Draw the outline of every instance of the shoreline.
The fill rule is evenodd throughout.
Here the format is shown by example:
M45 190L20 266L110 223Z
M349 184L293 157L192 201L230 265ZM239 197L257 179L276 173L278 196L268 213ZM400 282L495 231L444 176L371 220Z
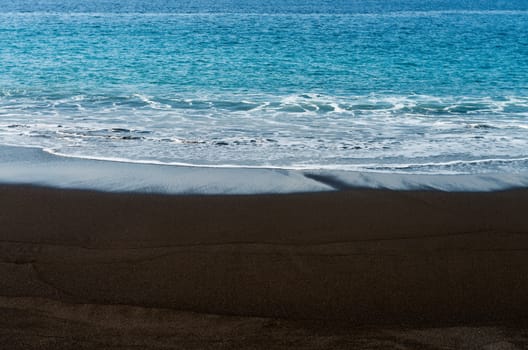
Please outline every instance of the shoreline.
M31 185L57 188L87 190L121 193L146 193L176 195L237 195L307 193L364 189L373 189L403 191L487 192L528 188L528 172L511 174L507 173L464 174L452 175L385 173L332 170L299 170L274 168L216 167L183 166L100 160L57 156L38 148L6 146L0 146L0 184Z

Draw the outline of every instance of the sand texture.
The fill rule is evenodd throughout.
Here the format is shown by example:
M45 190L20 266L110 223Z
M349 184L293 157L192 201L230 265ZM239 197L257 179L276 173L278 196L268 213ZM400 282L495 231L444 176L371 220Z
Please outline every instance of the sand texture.
M528 315L528 190L481 193L416 192L368 190L284 195L218 196L174 196L105 193L16 186L0 187L0 276L1 342L12 348L51 348L58 344L80 348L163 348L179 342L185 348L266 348L265 344L286 348L395 348L442 349L446 348L521 349L527 345L523 324Z

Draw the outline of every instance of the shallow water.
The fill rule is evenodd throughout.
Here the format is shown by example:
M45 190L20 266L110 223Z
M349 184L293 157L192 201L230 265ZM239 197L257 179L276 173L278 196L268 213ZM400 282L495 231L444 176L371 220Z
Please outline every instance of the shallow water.
M87 158L195 165L375 171L393 173L457 174L518 173L528 171L528 4L524 1L438 1L434 2L412 1L305 1L300 5L293 1L199 1L186 4L145 1L42 2L16 1L0 8L0 144L41 147L55 154Z

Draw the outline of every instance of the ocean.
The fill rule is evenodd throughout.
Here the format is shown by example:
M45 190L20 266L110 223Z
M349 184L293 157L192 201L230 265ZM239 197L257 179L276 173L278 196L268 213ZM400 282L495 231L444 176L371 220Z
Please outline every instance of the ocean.
M346 1L308 0L220 0L179 1L157 0L81 0L0 1L0 145L36 147L58 156L133 162L195 166L352 171L407 174L518 174L528 172L528 1L454 0L350 0Z

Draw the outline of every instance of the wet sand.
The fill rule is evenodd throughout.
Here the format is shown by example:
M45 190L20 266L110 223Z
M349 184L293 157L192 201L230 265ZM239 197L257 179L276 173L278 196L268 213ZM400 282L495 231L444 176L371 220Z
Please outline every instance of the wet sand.
M0 275L1 343L10 348L52 348L58 344L80 348L123 347L161 348L180 343L185 348L255 348L276 347L323 348L372 347L368 340L379 341L378 348L439 348L484 348L490 344L499 348L522 348L527 345L524 325L528 314L528 190L476 193L421 191L356 190L305 194L226 196L181 196L109 193L20 186L0 186ZM426 345L431 336L437 343Z

